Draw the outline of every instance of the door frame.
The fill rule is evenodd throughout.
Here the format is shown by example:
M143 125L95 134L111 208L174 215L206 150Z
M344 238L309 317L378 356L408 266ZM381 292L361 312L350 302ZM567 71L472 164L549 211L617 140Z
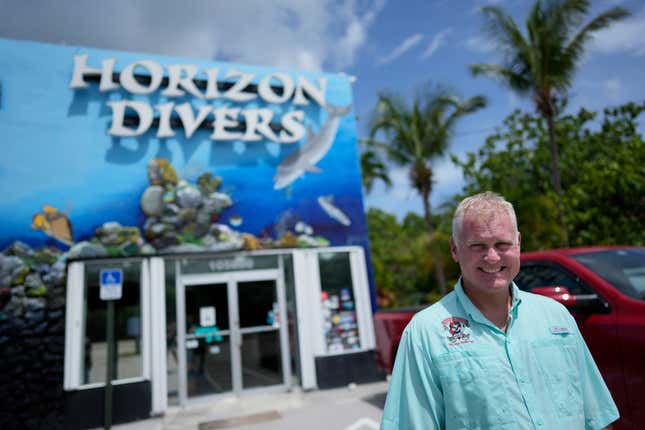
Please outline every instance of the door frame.
M268 269L196 274L182 274L176 278L176 302L178 377L178 392L179 404L182 406L204 398L209 398L230 395L240 396L247 391L276 389L285 390L291 386L291 373L285 288L282 267L274 269ZM195 285L206 285L209 284L226 284L229 310L231 355L233 388L232 392L201 396L195 399L188 399L187 388L186 328L185 287ZM239 325L238 291L237 283L247 281L274 281L277 291L278 304L280 315L280 325L279 332L283 383L266 387L243 389L242 384L242 373L241 348L242 334Z
M82 383L84 344L85 337L84 333L87 315L85 306L86 284L85 273L88 265L104 268L113 267L121 267L125 264L139 264L140 319L141 329L140 339L141 345L141 372L138 376L127 378L113 379L111 384L116 385L140 382L151 380L152 371L151 366L151 361L152 352L150 344L150 339L152 335L151 310L150 298L151 292L151 283L149 273L149 261L145 258L136 257L69 261L67 272L65 310L66 314L65 323L64 365L63 388L66 391L87 390L104 387L106 382Z

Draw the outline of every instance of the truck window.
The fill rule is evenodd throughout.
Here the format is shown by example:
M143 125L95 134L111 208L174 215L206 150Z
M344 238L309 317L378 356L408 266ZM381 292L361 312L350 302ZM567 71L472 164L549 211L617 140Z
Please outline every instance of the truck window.
M547 286L562 286L567 288L572 295L594 294L594 291L566 269L558 265L552 264L529 263L521 266L520 272L514 280L520 289L530 292L533 288Z

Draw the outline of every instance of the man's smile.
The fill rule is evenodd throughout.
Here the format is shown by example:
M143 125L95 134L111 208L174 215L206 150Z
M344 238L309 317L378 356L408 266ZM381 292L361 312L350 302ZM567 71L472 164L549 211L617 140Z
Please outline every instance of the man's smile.
M502 267L492 269L484 268L480 267L479 270L485 273L487 273L491 274L500 272L506 268L505 266L500 266Z

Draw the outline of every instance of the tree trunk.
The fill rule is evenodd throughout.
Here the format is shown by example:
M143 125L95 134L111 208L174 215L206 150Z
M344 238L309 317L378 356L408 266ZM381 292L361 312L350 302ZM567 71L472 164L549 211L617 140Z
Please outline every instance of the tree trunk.
M551 161L551 180L556 196L556 205L558 213L558 219L563 235L563 247L569 247L569 239L568 230L564 219L563 200L563 193L561 184L561 180L559 162L559 157L555 134L555 127L553 115L551 113L546 115L548 129Z
M431 211L429 199L429 189L425 186L421 192L424 206L424 216L430 239L430 248L433 253L435 262L435 272L441 295L444 296L447 292L445 276L441 259L441 255L434 238L434 229L432 224Z

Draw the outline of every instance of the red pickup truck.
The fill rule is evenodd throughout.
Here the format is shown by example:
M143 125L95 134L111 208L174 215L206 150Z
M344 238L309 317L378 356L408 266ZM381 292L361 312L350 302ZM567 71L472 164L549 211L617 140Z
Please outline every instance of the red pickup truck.
M523 253L521 257L521 269L515 281L520 289L553 298L566 306L575 318L590 350L611 392L621 414L621 419L613 425L615 430L628 429L645 429L645 407L641 404L645 393L645 247L586 247ZM424 307L379 311L374 316L377 345L376 362L384 371L391 372L402 331L415 313Z

